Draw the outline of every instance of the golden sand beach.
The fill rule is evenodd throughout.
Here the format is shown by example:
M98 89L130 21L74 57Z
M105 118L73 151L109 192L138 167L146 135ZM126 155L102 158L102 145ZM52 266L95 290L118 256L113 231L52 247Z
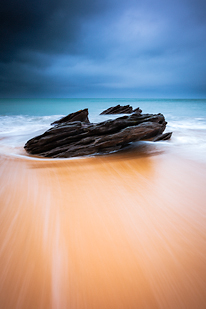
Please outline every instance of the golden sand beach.
M206 307L206 165L185 159L168 153L148 154L143 152L139 154L133 150L107 156L68 160L45 160L20 158L8 156L0 156L0 218L1 222L0 239L0 308L36 308L117 309L172 308L202 309Z

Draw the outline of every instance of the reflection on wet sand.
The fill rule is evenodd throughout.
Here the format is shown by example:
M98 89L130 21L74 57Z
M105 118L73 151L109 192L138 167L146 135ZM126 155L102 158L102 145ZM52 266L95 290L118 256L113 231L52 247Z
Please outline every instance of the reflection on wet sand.
M0 178L0 218L1 222L0 243L0 308L125 308L206 308L206 247L205 202L206 166L174 157L168 154L135 156L135 151L127 151L116 155L76 160L45 161L20 159L8 157L1 157Z

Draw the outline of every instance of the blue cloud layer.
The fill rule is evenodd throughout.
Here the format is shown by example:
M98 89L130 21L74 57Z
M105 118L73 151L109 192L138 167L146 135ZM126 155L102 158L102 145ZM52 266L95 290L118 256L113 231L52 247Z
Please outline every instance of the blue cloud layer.
M145 97L206 97L206 21L204 14L206 7L205 1L184 0L167 2L161 0L153 1L101 1L80 1L36 1L34 6L23 0L16 5L10 0L5 4L0 17L1 22L0 31L1 35L0 44L0 89L1 97Z

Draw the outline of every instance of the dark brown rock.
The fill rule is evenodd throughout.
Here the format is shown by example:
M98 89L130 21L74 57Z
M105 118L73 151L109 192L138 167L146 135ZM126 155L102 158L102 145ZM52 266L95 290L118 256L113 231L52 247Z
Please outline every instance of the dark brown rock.
M84 120L88 118L88 109L83 111L87 111L86 118L82 117L83 121L75 121L71 122L71 119L78 119L71 117L71 115L78 116L81 111L69 115L61 119L61 121L54 122L55 126L51 128L41 135L33 138L26 143L25 148L28 153L45 157L70 157L87 155L100 153L104 153L120 149L132 142L142 140L149 140L162 137L161 139L165 139L166 135L162 134L166 126L166 122L164 116L161 114L139 114L139 111L135 112L129 116L125 116L112 120L108 120L100 123L94 124Z
M52 125L60 124L64 123L69 122L79 121L89 123L88 114L88 109L83 109L85 110L80 110L74 113L72 113L52 123Z
M142 113L142 111L139 107L135 109L134 108L133 113L140 114Z
M172 132L168 132L168 133L161 134L155 137L153 140L155 142L163 140L167 140L171 138L172 134Z
M130 114L134 111L133 110L132 106L128 105L123 106L117 105L118 106L108 108L108 109L103 111L100 115L107 114Z
M105 110L99 115L110 114L129 114L133 113L140 114L142 113L142 111L139 107L133 110L133 107L129 105L122 106L120 105L116 105L118 106L111 107L106 110Z

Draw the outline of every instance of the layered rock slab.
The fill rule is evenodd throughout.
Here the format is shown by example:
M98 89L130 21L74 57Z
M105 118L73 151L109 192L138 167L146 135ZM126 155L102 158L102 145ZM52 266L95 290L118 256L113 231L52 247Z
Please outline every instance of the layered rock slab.
M62 123L70 122L79 121L89 123L88 114L88 109L86 108L87 109L76 111L78 112L72 113L52 123L51 125L64 124Z
M135 109L133 109L133 107L129 105L122 106L119 104L113 107L110 107L102 112L101 111L100 115L109 114L130 114L136 112L134 113L141 114L142 110L139 107Z
M24 147L29 154L45 157L60 158L64 158L96 154L101 153L105 153L118 150L133 142L141 140L151 140L157 138L161 141L161 136L165 137L163 133L166 127L166 122L164 116L161 114L144 114L134 113L129 116L125 116L95 124L96 123L88 123L88 113L86 116L86 121L71 121L75 118L70 117L76 113L73 113L59 120L53 123L54 126L41 135L33 138L26 143ZM80 115L82 111L78 111L77 115Z

